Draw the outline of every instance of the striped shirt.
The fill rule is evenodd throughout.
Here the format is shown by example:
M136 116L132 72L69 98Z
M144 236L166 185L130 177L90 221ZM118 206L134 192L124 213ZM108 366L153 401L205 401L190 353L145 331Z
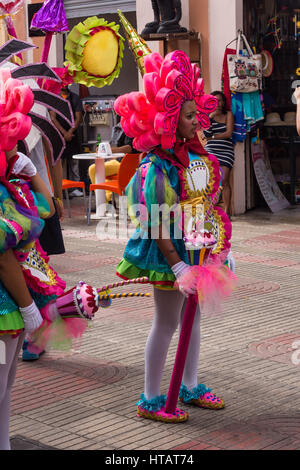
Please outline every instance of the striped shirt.
M209 153L217 157L219 162L220 166L225 166L231 169L234 163L234 148L232 138L228 138L224 139L213 139L207 142L205 146L205 150ZM227 128L225 123L220 123L211 118L211 125L209 129L203 131L205 137L211 137L216 134L226 133Z

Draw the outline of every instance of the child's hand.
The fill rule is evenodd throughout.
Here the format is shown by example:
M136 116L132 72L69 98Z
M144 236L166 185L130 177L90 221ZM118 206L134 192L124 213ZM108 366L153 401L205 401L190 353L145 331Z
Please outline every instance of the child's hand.
M196 278L192 271L192 267L182 261L170 267L172 270L176 277L176 281L174 286L186 297L197 293L196 284Z
M24 322L25 328L25 332L27 333L31 333L33 332L40 327L43 321L43 319L41 315L39 310L34 301L33 300L32 304L26 307L20 307L19 309Z

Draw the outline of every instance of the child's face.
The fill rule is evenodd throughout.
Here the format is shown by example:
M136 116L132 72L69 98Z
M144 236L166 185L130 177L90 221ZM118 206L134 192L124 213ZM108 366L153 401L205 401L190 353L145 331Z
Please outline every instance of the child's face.
M197 109L195 101L186 101L183 105L180 112L179 120L176 133L177 137L181 138L192 139L194 136L198 125L197 114Z

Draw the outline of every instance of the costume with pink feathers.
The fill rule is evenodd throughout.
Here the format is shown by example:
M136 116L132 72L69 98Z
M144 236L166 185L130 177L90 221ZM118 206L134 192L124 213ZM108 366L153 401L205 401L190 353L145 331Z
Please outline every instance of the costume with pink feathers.
M41 311L44 321L44 330L48 320L48 303L54 301L64 293L66 284L48 264L48 257L39 244L38 238L44 226L43 220L49 213L49 206L43 196L32 192L28 177L16 174L15 170L18 159L18 154L10 159L7 165L4 151L11 150L17 145L18 141L24 139L28 134L31 128L31 119L28 115L34 103L34 95L30 88L20 80L12 78L10 70L3 68L0 72L0 145L1 149L0 160L0 252L12 249L21 266L27 285L34 300ZM16 335L25 327L18 307L0 281L0 334L7 334ZM51 338L58 343L68 345L73 338L81 335L87 326L87 321L82 318L73 318L65 320L58 316L57 321L51 324ZM49 333L44 344L49 343Z
M211 231L218 242L211 255L211 262L215 266L208 268L201 267L201 278L205 287L205 273L211 280L211 272L218 265L223 265L230 248L231 224L226 214L217 206L220 184L220 172L217 158L205 152L197 136L188 142L176 141L176 133L181 107L185 101L193 100L196 104L199 128L210 128L209 114L217 107L217 101L215 97L204 93L204 82L200 75L200 70L196 65L191 63L187 55L182 51L175 51L168 54L164 59L157 53L152 53L144 57L145 73L143 78L144 92L132 92L119 97L115 104L115 110L121 117L121 124L126 134L133 139L133 146L140 151L148 152L127 188L129 210L137 227L137 232L130 240L126 248L124 256L117 269L117 274L125 279L142 275L148 277L154 285L162 287L172 287L176 278L153 238L145 233L158 222L150 217L152 206L167 203L169 207L180 204L181 209L188 205L204 207L205 218L204 225L205 231ZM182 215L170 219L170 237L178 254L183 261L190 264L183 236L188 235L183 225ZM227 292L231 291L231 273L223 277L221 292L226 296L226 277L229 281ZM146 207L145 213L136 217L131 208L140 203ZM207 300L213 292L208 288L209 295L202 294ZM178 236L178 226L181 226L181 236ZM195 231L195 227L189 227L190 231ZM192 223L184 221L188 227Z
M127 136L134 138L133 144L136 149L147 153L126 189L129 213L136 228L125 249L123 257L117 268L117 274L124 279L146 275L154 286L155 315L145 348L145 388L137 404L137 416L145 418L170 423L186 421L188 413L176 407L178 397L185 403L212 409L222 409L225 402L204 385L197 382L197 372L200 343L200 312L218 313L223 299L229 296L235 284L235 276L224 264L230 249L231 224L227 216L217 205L220 192L220 171L217 159L204 150L196 134L191 141L175 140L182 106L187 101L195 101L199 128L205 129L210 126L209 114L218 106L215 97L204 94L204 83L198 67L192 64L184 51L173 51L163 59L157 52L144 56L145 73L143 77L144 92L132 92L117 98L114 109L121 117L121 124ZM180 336L168 397L160 394L162 375L169 344L179 324ZM170 240L181 261L171 267L161 251L156 240L161 237L160 230ZM175 280L180 292L174 289ZM188 297L186 302L181 292Z
M5 151L11 151L17 144L25 154L28 149L25 141L33 125L48 139L54 163L60 158L65 146L64 141L55 126L46 118L34 111L33 104L40 104L54 110L72 126L73 117L69 103L57 94L57 89L71 80L66 69L52 69L43 63L26 65L10 70L10 66L3 65L11 56L34 46L13 38L1 47L0 70L0 254L12 248L21 266L30 293L43 318L43 324L30 335L33 345L32 353L51 348L68 349L72 346L72 340L82 335L99 307L108 307L113 299L149 295L145 293L110 294L110 287L103 286L103 289L96 289L82 281L65 293L66 284L48 264L49 258L42 249L38 240L44 226L43 218L49 216L49 205L43 196L31 190L30 176L22 172L23 165L19 161L30 160L20 152L6 161ZM15 301L0 281L0 335L17 335L24 329L24 322ZM20 79L33 78L46 78L43 90L36 88L32 89ZM139 283L145 283L147 279L134 279ZM117 287L125 283L119 283L111 287Z

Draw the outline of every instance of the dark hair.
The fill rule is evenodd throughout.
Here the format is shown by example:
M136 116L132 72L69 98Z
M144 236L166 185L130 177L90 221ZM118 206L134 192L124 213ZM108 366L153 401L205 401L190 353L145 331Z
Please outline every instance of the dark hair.
M214 91L211 93L210 94L214 96L220 95L222 97L223 101L222 113L225 114L227 113L227 102L225 94L221 91Z

